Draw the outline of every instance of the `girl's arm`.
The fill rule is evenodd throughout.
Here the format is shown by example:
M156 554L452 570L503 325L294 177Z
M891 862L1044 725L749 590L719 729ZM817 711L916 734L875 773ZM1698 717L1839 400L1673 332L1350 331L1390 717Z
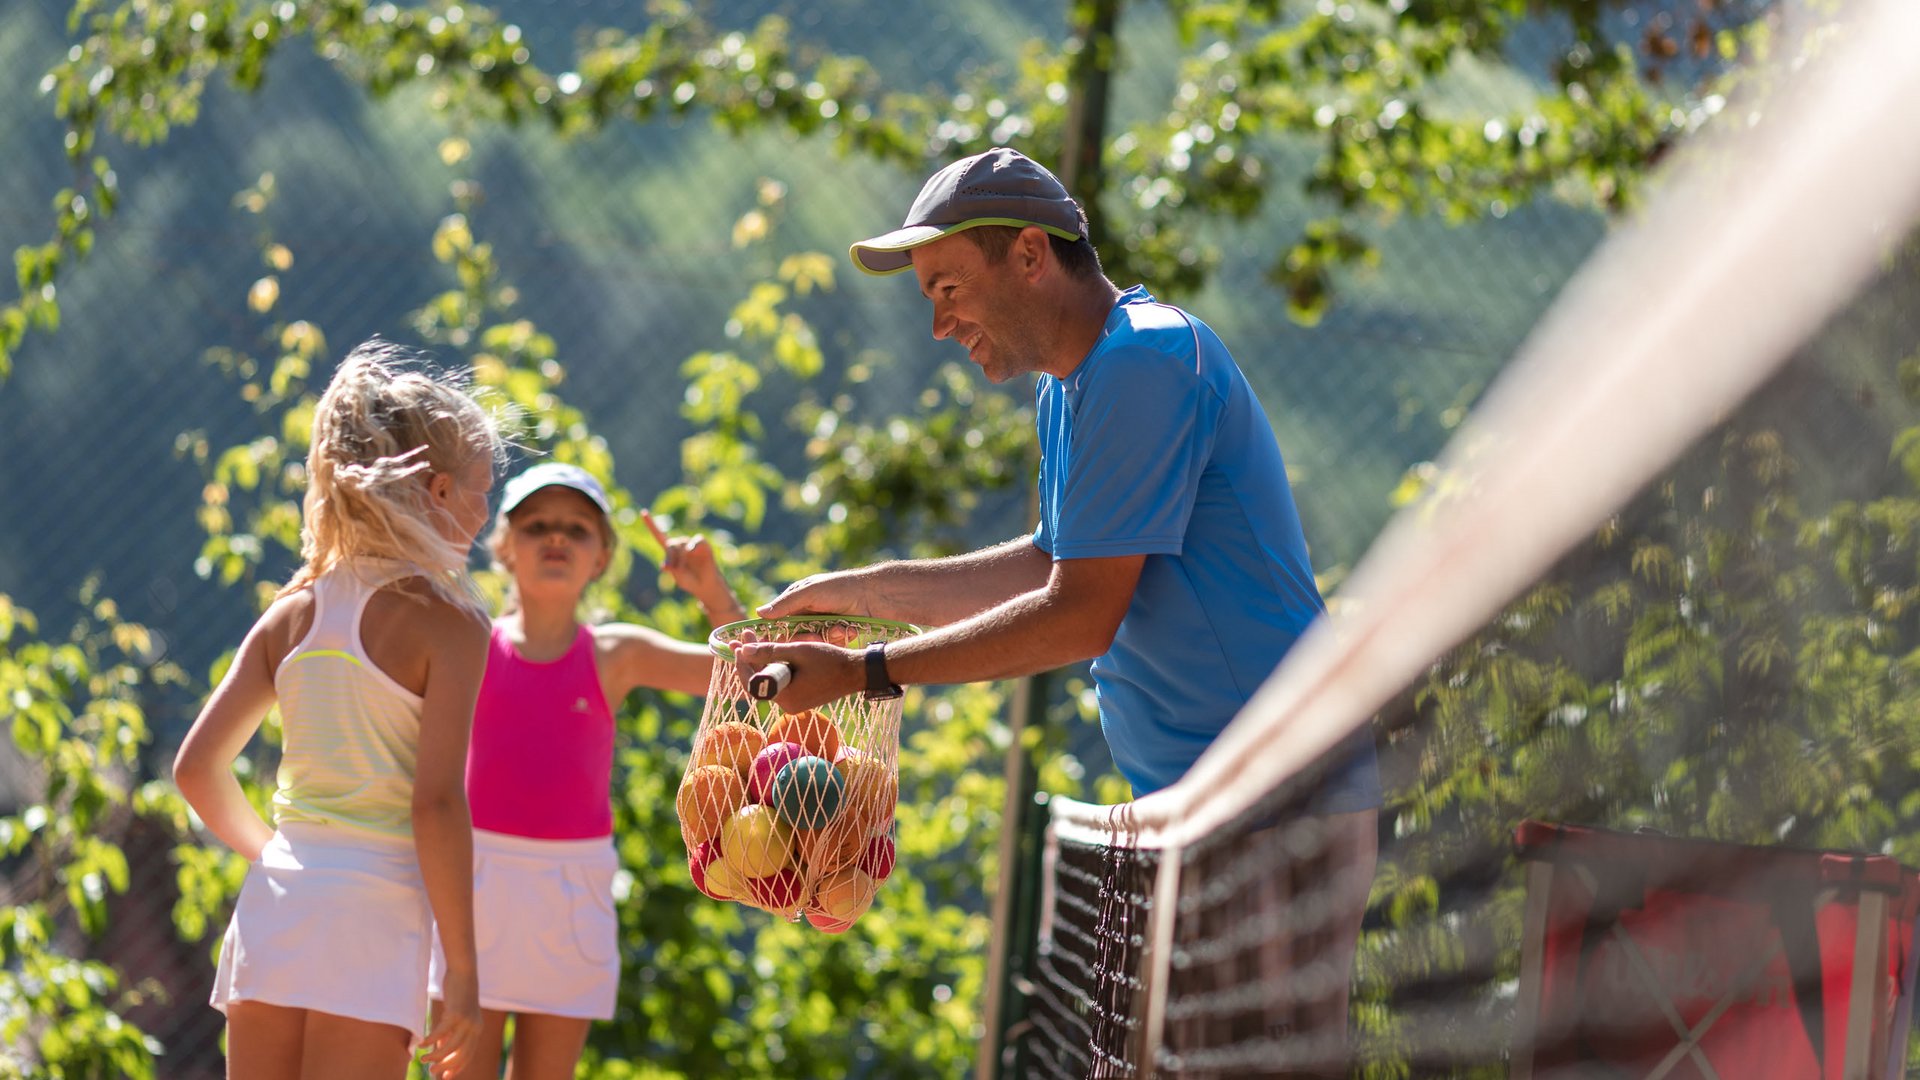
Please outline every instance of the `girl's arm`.
M422 614L420 639L427 649L427 677L422 708L412 803L412 824L418 863L446 958L445 1008L422 1041L433 1076L448 1076L458 1071L470 1060L480 1032L476 952L474 940L472 826L463 782L472 720L487 657L489 629L485 621L436 600Z
M701 534L685 537L671 536L660 527L649 511L643 509L640 516L663 550L661 566L674 580L676 585L699 602L710 623L715 627L743 619L749 615L718 566L711 544Z
M616 623L594 627L600 675L610 706L617 708L621 700L634 689L641 687L703 695L708 691L714 657L705 645L681 641L658 631L632 624Z
M600 677L610 705L615 706L631 691L640 687L704 695L709 688L713 657L704 643L685 642L649 628L621 623L594 627ZM703 536L670 536L644 508L642 519L663 550L662 566L681 588L698 599L710 623L716 627L748 616L719 568L711 546Z
M249 632L225 675L181 743L174 765L174 781L182 796L218 838L250 861L256 860L274 832L247 799L231 767L278 698L273 681L276 664L273 641L291 609L291 597L272 606Z

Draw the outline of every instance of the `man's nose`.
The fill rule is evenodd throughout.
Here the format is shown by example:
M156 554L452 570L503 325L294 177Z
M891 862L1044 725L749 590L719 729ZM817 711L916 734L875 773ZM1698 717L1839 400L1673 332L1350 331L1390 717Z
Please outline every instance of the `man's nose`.
M936 305L933 316L932 325L932 335L935 340L946 340L952 336L956 323L950 312L943 311L940 307Z

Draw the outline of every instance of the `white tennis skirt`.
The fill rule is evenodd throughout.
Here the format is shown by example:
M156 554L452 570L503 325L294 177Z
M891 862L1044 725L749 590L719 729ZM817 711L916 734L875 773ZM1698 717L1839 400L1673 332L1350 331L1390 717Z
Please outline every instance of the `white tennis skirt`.
M432 919L412 840L308 823L284 823L248 870L221 948L211 1003L224 1013L233 1002L250 1001L306 1009L405 1028L416 1040L424 1033L428 1007L426 984L432 940Z
M613 1017L621 966L613 890L618 861L611 837L576 840L541 840L475 829L474 919L481 1006L490 1010L605 1020ZM436 934L429 987L432 997L442 998L446 963Z

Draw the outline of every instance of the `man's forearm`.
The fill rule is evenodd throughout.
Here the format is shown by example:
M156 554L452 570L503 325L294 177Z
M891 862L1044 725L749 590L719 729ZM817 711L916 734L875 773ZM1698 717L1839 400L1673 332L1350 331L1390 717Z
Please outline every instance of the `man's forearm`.
M884 563L856 572L863 580L868 603L868 613L876 617L928 626L945 626L984 612L1021 595L1046 587L1052 559L1024 536L999 545L959 556Z
M1051 601L1045 589L1023 594L985 611L916 637L907 638L888 647L888 664L891 677L902 684L952 684L1013 678L1032 674L1098 656L1106 647L1072 632L1078 624L1074 618Z

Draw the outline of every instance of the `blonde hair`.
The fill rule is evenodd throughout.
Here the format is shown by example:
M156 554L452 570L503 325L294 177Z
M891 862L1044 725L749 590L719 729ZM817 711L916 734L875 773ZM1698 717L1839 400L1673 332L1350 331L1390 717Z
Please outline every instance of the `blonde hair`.
M436 473L456 477L478 459L502 460L504 445L496 420L477 402L469 381L457 373L424 371L416 354L376 337L353 350L340 365L314 410L301 538L302 566L279 595L296 591L354 556L384 557L415 565L438 597L485 618L485 603L467 572L468 551L443 536L437 522L446 513L431 500L427 481Z

